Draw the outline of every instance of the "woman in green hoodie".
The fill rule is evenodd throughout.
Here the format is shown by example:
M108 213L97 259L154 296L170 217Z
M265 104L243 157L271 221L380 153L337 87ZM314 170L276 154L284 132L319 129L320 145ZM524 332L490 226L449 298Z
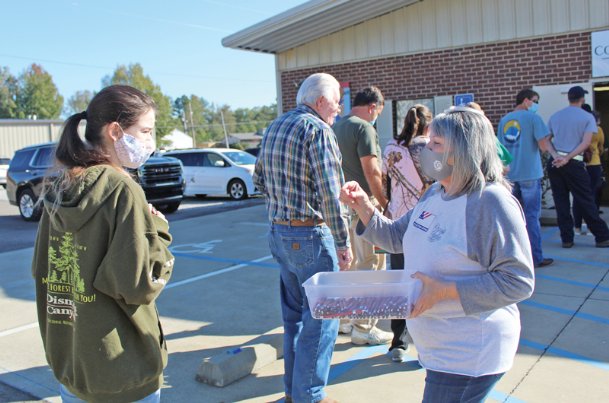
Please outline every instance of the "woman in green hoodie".
M104 88L93 98L86 111L71 116L66 122L56 149L57 170L47 178L43 192L44 211L39 226L35 247L32 270L36 283L36 296L40 331L48 362L60 384L60 393L64 402L108 402L159 401L164 369L167 361L166 344L154 301L166 284L172 272L174 260L168 249L171 239L165 217L149 205L141 188L122 167L135 168L144 163L154 149L153 131L155 120L155 105L151 98L135 88L117 85ZM83 138L77 133L81 120L87 120Z

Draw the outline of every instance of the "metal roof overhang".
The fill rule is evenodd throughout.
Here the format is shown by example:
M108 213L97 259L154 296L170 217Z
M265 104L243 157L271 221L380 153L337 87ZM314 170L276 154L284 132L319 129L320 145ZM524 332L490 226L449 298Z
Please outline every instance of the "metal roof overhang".
M275 53L282 52L338 31L423 0L313 0L293 8L222 39L222 45L226 47L268 53Z

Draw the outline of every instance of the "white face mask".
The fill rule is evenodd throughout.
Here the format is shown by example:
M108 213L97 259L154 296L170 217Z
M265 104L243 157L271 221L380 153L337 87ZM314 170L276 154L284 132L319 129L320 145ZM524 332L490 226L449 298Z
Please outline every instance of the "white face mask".
M133 169L139 168L140 166L144 164L151 154L155 149L155 146L151 136L144 142L131 135L128 134L123 131L123 136L114 143L115 150L118 158L122 166Z

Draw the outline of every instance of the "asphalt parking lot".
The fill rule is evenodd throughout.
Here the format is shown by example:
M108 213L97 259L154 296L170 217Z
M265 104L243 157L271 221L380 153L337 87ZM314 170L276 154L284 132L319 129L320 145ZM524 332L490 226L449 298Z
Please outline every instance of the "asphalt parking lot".
M157 301L170 351L162 400L168 402L274 402L282 399L282 360L275 361L255 371L249 376L221 388L197 382L195 378L202 359L232 352L270 332L280 331L281 324L279 303L277 266L270 255L266 241L267 221L262 198L247 200L242 206L225 200L191 200L169 217L176 263L172 280ZM542 230L545 253L556 260L556 264L536 271L536 290L532 298L520 304L522 327L521 341L513 369L495 386L489 402L604 402L609 394L609 282L609 250L593 248L593 237L577 237L574 249L561 249L557 227L548 226ZM0 401L59 401L56 382L46 364L36 322L33 283L30 274L32 243L15 249L0 249L0 272L3 276L0 288L0 382ZM420 402L425 374L416 364L416 349L411 349L409 362L401 364L392 363L386 355L387 346L352 346L348 337L338 336L327 393L343 403L376 402ZM12 238L19 219L16 208L0 200L0 221L0 237L3 241ZM34 234L35 224L27 223L23 230L24 242ZM604 217L609 217L609 209L605 208Z

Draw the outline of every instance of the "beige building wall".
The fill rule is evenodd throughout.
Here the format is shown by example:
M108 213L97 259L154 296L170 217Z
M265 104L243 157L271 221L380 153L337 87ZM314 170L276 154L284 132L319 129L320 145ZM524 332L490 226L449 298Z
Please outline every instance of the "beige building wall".
M5 157L12 158L16 150L27 146L54 141L56 141L59 137L63 122L59 120L10 120L0 120L0 157Z
M278 54L277 59L278 72L296 69L357 61L488 43L605 28L609 26L609 0L424 0L414 4Z

